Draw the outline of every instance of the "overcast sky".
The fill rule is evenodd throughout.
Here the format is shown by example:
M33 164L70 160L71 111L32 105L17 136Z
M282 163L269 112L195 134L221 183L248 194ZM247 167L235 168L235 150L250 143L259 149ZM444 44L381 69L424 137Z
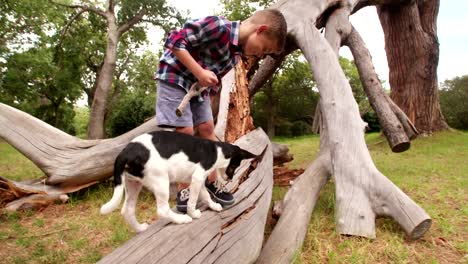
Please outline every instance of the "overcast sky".
M459 76L468 74L468 0L445 0L440 2L440 7L437 26L440 48L438 75L439 82ZM366 7L350 17L350 21L360 33L364 40L372 56L374 65L380 78L386 81L385 87L388 87L388 69L384 47L384 36L374 7ZM190 10L190 18L197 18L216 14L220 12L221 8L218 0L205 0L201 1L187 0L170 0L169 2L181 10ZM153 52L157 52L161 44L162 33L155 31L151 31L150 38L150 48ZM352 59L351 54L347 48L342 48L339 55Z

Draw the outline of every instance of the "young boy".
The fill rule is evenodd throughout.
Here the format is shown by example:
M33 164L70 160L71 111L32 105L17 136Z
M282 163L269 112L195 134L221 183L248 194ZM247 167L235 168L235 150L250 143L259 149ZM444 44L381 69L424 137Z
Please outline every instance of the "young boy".
M238 62L241 54L245 56L254 56L261 58L268 54L277 54L283 50L287 32L285 19L279 11L274 9L265 9L256 13L244 21L229 21L222 17L213 16L186 22L182 29L170 32L164 46L166 48L160 61L158 70L155 77L158 81L156 111L156 121L160 127L172 127L178 132L193 135L196 128L200 137L212 140L217 140L214 131L214 125L209 94L218 92L222 77ZM215 187L216 174L215 172L208 177L205 185L215 201L224 206L232 205L234 201L233 195L224 190L220 190ZM194 82L198 82L203 87L211 87L203 95L190 101L190 107L185 108L183 116L179 117L174 113L181 101ZM188 185L179 184L177 198L177 209L185 214L189 195Z

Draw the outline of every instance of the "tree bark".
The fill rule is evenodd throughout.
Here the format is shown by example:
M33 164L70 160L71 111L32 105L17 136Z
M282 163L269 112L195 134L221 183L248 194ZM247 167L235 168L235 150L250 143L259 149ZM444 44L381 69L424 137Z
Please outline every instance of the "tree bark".
M107 44L104 61L101 69L96 79L97 83L90 114L90 118L87 135L88 139L101 139L105 137L105 119L108 102L109 91L112 87L112 85L117 58L117 49L119 38L115 15L110 13L107 17L107 24L108 28L107 33Z
M44 172L47 177L45 183L48 185L64 187L83 185L105 179L111 176L113 171L113 164L116 156L130 140L140 134L158 129L153 119L129 132L125 134L115 138L103 140L82 140L67 134L25 113L4 104L0 104L0 136L24 155L30 159L36 166Z
M447 129L448 127L442 115L439 102L437 72L439 53L439 44L437 36L436 23L439 5L439 0L432 0L426 1L411 1L407 4L390 4L379 6L377 10L385 36L385 48L390 71L389 78L391 89L391 98L408 116L420 133L428 135L436 131Z

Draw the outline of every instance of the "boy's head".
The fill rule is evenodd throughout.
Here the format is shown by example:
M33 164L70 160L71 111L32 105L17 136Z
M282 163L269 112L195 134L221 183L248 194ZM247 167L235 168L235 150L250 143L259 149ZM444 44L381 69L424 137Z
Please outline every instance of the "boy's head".
M275 9L265 9L254 13L253 15L241 23L240 41L245 55L250 56L262 57L269 54L277 54L283 51L287 33L287 27L285 19L281 12Z

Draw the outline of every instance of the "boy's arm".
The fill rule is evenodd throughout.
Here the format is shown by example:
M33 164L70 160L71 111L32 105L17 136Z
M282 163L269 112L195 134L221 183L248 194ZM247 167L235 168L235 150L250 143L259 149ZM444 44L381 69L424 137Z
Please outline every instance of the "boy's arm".
M214 41L227 40L229 39L229 33L225 21L221 17L211 16L205 18L186 22L181 30L172 31L166 40L165 47L171 50L180 62L191 71L198 80L202 86L212 86L218 84L218 77L211 71L203 69L194 59L191 55L188 50L193 49L198 49L207 43Z
M216 74L211 71L203 69L195 60L187 50L183 49L171 49L174 54L182 64L190 70L198 80L201 86L205 87L210 86L217 85L218 81Z

